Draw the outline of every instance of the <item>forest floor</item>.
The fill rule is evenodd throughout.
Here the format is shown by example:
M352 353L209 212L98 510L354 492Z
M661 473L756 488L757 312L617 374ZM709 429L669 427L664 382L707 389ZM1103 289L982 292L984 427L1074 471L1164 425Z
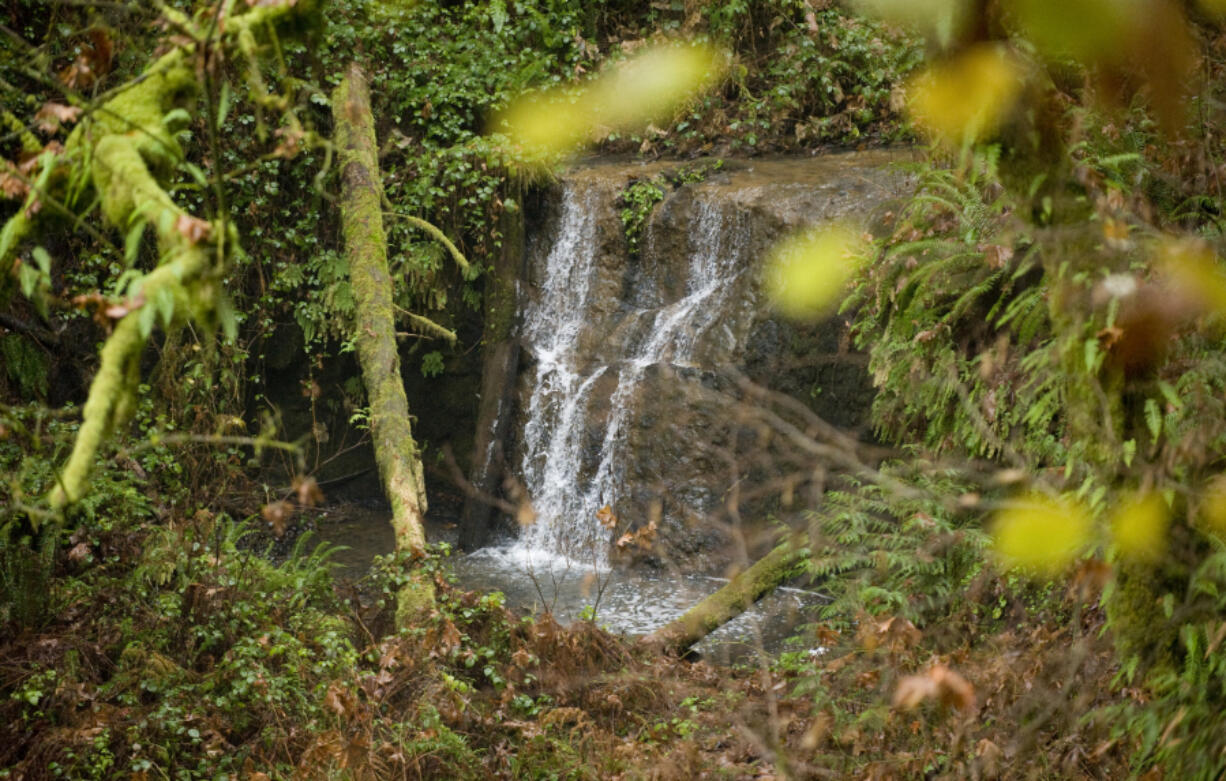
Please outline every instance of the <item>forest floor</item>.
M235 544L240 531L224 520L202 513L184 522L104 533L56 556L49 621L0 641L0 686L12 693L0 706L0 778L132 778L816 778L1013 777L1022 775L1111 777L1124 770L1120 748L1091 719L1069 720L1112 701L1113 658L1100 611L1088 608L1073 621L1049 621L1016 604L992 632L969 631L970 614L924 632L903 619L864 619L852 637L820 625L804 628L808 640L830 649L823 656L803 651L733 669L654 654L587 621L561 626L548 616L521 618L505 608L500 595L464 591L451 584L444 559L432 562L439 607L414 629L394 634L386 598L397 585L390 565L360 584L333 580L322 558L299 547L279 566ZM1071 588L1065 603L1073 611L1088 595Z

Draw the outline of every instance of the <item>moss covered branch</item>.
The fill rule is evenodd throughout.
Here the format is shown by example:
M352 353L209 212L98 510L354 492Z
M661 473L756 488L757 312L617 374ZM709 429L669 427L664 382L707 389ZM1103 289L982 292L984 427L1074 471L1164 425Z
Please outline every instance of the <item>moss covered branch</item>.
M57 511L79 500L88 489L90 470L105 439L131 414L139 381L139 358L157 318L167 328L192 320L211 328L228 255L229 225L208 223L190 215L177 205L160 183L184 158L175 136L187 123L199 92L197 62L204 37L195 37L196 42L175 48L155 61L140 77L115 90L92 109L70 135L62 153L31 190L26 206L7 222L0 234L0 268L8 268L15 252L38 230L37 217L30 206L34 199L53 199L74 212L90 206L95 193L108 224L123 232L142 221L154 226L160 255L158 266L128 288L127 314L118 319L101 352L99 369L92 381L73 449L49 499ZM260 4L228 18L225 36L215 45L230 46L239 38L272 31L276 25L317 13L316 3L309 1Z
M682 654L709 634L747 610L758 600L795 574L795 566L806 552L802 538L796 537L781 544L753 565L731 579L729 583L696 604L680 617L640 640L643 645L666 653Z
M463 273L469 274L471 269L470 264L458 248L446 235L443 231L431 223L423 219L394 211L390 202L384 197L383 202L389 208L389 215L402 219L426 233L445 247Z

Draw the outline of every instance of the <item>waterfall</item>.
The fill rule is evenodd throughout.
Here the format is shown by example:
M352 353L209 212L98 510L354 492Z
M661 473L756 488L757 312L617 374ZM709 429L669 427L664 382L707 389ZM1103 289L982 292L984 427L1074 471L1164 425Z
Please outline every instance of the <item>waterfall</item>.
M576 350L587 312L595 259L595 209L600 207L598 192L569 182L563 185L562 206L557 232L544 264L544 272L539 299L528 304L523 329L524 345L536 360L532 390L525 410L520 475L537 515L535 522L521 530L520 546L530 551L565 553L593 540L582 522L587 508L576 498L582 457L582 425L589 392L606 367L585 373ZM592 564L604 564L599 557Z
M537 361L524 408L519 473L536 514L535 522L521 530L520 549L562 556L587 566L606 567L609 534L596 517L602 507L615 506L625 489L626 435L636 416L636 392L648 368L658 365L692 367L708 334L727 350L732 333L723 319L741 271L747 266L744 218L722 206L713 193L695 193L694 213L686 223L688 257L655 259L686 268L684 292L676 300L605 315L596 312L594 283L607 269L598 267L600 211L614 209L617 192L585 180L564 183L557 229L540 269L539 294L525 306L524 347ZM648 225L643 255L654 253L656 225ZM652 279L628 276L631 285L652 286ZM652 299L630 290L624 300ZM618 330L622 339L604 338Z

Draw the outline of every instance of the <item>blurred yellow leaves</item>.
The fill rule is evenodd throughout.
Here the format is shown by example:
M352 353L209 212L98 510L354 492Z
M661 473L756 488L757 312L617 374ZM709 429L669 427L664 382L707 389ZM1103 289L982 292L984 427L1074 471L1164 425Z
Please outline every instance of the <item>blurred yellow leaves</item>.
M1065 498L1056 499L1038 494L1017 500L998 513L993 526L994 547L997 555L1006 567L1016 567L1050 575L1058 574L1078 557L1089 542L1091 534L1091 520L1084 507L1072 500Z
M1084 63L1092 63L1119 55L1124 45L1131 42L1134 26L1145 3L1138 0L1015 0L1014 11L1019 27L1024 36L1032 42L1040 53L1048 57L1070 57Z
M1226 276L1215 254L1209 245L1204 242L1190 239L1167 239L1158 247L1158 266L1183 298L1204 310L1226 314Z
M961 33L970 18L969 0L855 0L854 5L859 11L891 23L915 29L942 47L948 47Z
M515 101L495 118L492 129L506 134L512 141L532 151L546 155L570 153L602 131L624 131L644 127L649 123L666 119L687 101L718 81L727 65L723 51L705 45L670 43L647 47L603 73L581 89L563 88L523 96Z
M1226 17L1226 0L1199 0L1199 4L1203 11L1208 14L1215 17Z
M857 232L845 225L837 223L805 230L785 239L774 247L768 260L765 281L767 293L779 311L786 316L797 319L812 319L823 315L839 298L848 280L863 263L868 253L869 245Z
M1210 481L1206 487L1201 500L1199 515L1203 524L1220 537L1226 538L1226 475L1218 475Z
M998 130L1012 110L1020 95L1026 71L1019 59L1002 46L982 44L970 48L952 58L932 65L911 81L908 86L908 105L914 122L934 141L955 146L980 140Z
M1168 532L1171 517L1163 498L1155 492L1132 497L1121 503L1111 520L1111 536L1114 547L1127 559L1152 562L1162 557L1167 548Z

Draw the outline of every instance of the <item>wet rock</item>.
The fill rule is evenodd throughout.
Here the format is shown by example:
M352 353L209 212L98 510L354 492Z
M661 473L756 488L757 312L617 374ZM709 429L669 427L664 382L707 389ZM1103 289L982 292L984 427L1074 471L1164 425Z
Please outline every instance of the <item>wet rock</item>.
M561 538L584 550L606 546L612 534L595 517L607 505L619 521L618 533L657 524L656 546L639 560L720 567L739 520L786 514L796 486L821 475L821 467L763 424L759 400L746 397L741 378L794 398L832 424L863 435L872 393L864 358L851 349L845 317L801 325L777 318L762 293L761 264L773 245L792 230L827 220L849 218L868 225L875 210L909 187L903 175L885 166L901 154L873 152L812 159L736 162L710 178L676 188L653 210L638 255L629 255L617 199L629 181L658 174L667 164L594 166L574 172L538 201L540 212L529 220L528 269L523 304L526 372L519 397L518 468L551 542Z

